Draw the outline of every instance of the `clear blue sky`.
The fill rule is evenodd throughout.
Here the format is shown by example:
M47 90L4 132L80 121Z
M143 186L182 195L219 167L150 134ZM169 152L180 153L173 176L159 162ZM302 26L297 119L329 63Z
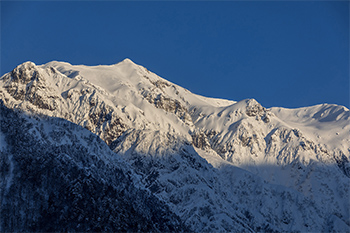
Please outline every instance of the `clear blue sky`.
M52 60L66 61L72 64L96 65L101 64L115 64L125 58L129 58L161 76L198 94L234 100L254 98L266 107L276 106L291 107L308 106L321 103L332 103L349 106L349 1L293 1L283 2L271 1L245 2L241 1L169 2L129 2L111 1L101 2L65 1L61 2L43 1L30 2L24 1L15 2L1 1L1 75L12 70L18 64L29 60L41 65Z

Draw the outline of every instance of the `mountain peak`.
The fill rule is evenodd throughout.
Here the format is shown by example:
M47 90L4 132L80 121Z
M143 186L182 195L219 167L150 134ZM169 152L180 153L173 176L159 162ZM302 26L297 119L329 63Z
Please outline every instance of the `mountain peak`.
M125 58L125 59L113 65L116 66L120 65L125 66L132 66L130 67L135 66L140 66L138 65L129 58Z
M39 78L38 70L36 64L30 61L28 61L19 65L9 73L8 73L7 77L10 77L10 80L15 81L13 82L27 83L34 79ZM5 75L2 77L6 77L6 73Z
M28 70L32 69L36 67L36 64L30 61L27 61L19 65L14 69L17 70L15 69L19 70Z
M127 58L126 58L121 62L125 63L123 62L127 63L131 63L135 64L131 59Z

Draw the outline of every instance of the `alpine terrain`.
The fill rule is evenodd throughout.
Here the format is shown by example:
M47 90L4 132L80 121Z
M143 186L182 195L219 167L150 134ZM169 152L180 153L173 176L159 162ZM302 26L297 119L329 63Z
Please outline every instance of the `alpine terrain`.
M254 99L237 101L209 98L197 95L160 77L128 59L114 65L86 66L54 61L43 65L25 62L0 78L0 198L0 231L78 231L235 232L313 232L350 232L350 112L345 106L325 104L295 109L275 107L266 109Z

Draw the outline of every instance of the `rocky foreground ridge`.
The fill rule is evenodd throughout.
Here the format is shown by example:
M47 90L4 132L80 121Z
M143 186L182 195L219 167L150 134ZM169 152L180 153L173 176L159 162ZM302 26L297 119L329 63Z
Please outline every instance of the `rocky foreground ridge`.
M230 231L234 232L277 231L349 231L350 137L349 110L342 106L326 104L296 109L273 108L267 109L253 99L233 101L202 97L168 81L127 59L117 64L108 66L74 66L68 63L55 61L38 66L31 62L25 62L0 78L0 98L2 102L0 143L1 161L1 220L0 231L48 231L52 230L87 231L138 231ZM45 218L47 211L51 211L51 217L69 223L67 228L61 229L46 228L49 217ZM132 218L141 219L141 224L134 226ZM108 215L100 212L108 205ZM14 216L10 222L2 216ZM84 132L82 136L74 132Z

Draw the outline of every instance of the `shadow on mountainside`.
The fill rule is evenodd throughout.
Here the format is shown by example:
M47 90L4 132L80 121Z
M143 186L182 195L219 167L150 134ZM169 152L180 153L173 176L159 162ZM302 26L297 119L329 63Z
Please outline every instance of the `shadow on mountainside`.
M113 153L107 145L100 138L83 128L63 119L48 117L29 116L19 111L6 108L0 99L1 144L0 149L0 195L1 199L0 222L0 231L133 231L151 232L188 231L223 231L244 232L317 231L349 231L348 211L349 207L349 179L337 164L328 165L316 163L307 165L300 163L291 164L287 166L259 165L252 167L239 168L227 162L215 167L200 155L193 146L183 142L171 153L160 156L139 154L135 151L128 151L129 155ZM271 178L269 173L276 175L287 176Z
M24 231L41 232L72 231L85 232L97 232L104 231L113 232L140 231L144 232L157 231L165 232L174 231L188 231L188 229L177 216L170 211L166 204L139 185L133 171L120 160L113 158L117 155L110 151L107 145L95 135L77 125L61 119L49 118L41 119L35 116L27 116L23 113L6 108L0 100L1 143L0 148L0 195L1 199L0 220L0 232Z

